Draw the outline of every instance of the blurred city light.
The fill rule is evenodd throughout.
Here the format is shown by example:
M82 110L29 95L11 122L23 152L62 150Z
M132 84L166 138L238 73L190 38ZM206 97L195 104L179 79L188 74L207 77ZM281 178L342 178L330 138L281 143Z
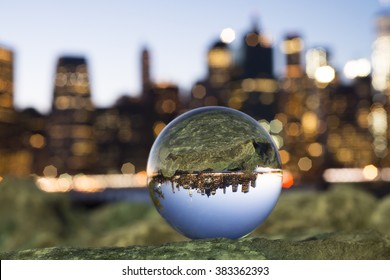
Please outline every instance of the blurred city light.
M326 50L322 48L311 48L313 49L309 49L306 53L306 73L310 79L315 79L315 75L318 68L324 66L328 65L328 55Z
M36 185L42 190L46 192L67 192L71 191L86 192L100 192L106 189L140 188L145 188L147 184L147 176L145 171L142 171L135 174L119 174L97 175L88 175L80 174L72 176L68 174L63 174L59 177L36 177Z
M287 189L292 187L294 183L294 179L292 173L287 170L283 170L283 175L282 186L283 188L287 188Z
M300 158L298 162L298 167L301 169L299 170L305 171L309 171L312 167L312 161L311 159L307 157L302 157L304 158Z
M344 73L346 77L350 79L354 79L358 77L367 77L371 72L371 66L370 62L366 59L360 59L356 60L352 60L346 63L344 67Z
M380 169L375 166L371 164L361 168L331 168L325 170L323 176L326 182L332 183L351 182L367 182L381 180L386 182L390 182L390 168L384 168Z
M14 60L13 51L0 47L0 175L23 175L38 174L36 181L42 190L57 192L77 191L82 192L99 192L109 188L146 187L146 175L143 170L153 141L174 118L191 109L206 106L229 106L250 115L268 131L279 149L284 171L284 187L300 184L319 185L328 182L353 182L390 181L390 165L388 123L389 109L387 105L389 85L390 16L378 15L377 36L373 45L372 66L366 58L349 61L344 68L345 77L355 80L347 84L336 76L336 70L330 66L329 51L322 47L311 48L304 54L304 43L300 34L292 33L285 36L281 47L285 56L285 70L281 76L276 76L274 64L275 50L267 36L255 25L243 35L240 46L228 45L236 39L235 30L226 27L207 51L206 75L193 84L187 96L173 83L156 83L151 76L151 57L147 48L143 48L140 58L142 77L142 87L138 97L132 97L126 94L109 108L94 108L87 60L82 57L60 57L54 74L52 111L45 116L31 109L20 112L13 108ZM323 174L323 181L318 174Z
M294 37L289 40L284 41L281 47L282 52L286 54L292 54L300 52L304 49L304 45L302 39L298 37Z
M322 66L316 69L315 74L316 75L314 75L317 82L326 84L331 82L335 77L335 71L331 66L327 65L328 66Z
M227 44L228 44L232 43L235 39L236 38L235 31L231 28L227 28L223 29L220 35L220 37L221 41Z
M365 179L370 180L374 180L378 175L378 168L373 165L368 165L364 167L362 172Z

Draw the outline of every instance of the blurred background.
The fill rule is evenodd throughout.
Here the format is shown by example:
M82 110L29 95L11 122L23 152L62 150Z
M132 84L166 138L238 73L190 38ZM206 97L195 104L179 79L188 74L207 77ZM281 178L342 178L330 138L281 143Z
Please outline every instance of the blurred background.
M71 0L55 4L42 0L32 2L17 0L0 4L0 251L52 246L123 246L137 244L158 244L185 239L168 227L152 207L146 188L146 161L153 141L169 122L188 110L204 106L227 106L249 114L268 130L278 147L283 165L283 190L279 203L269 219L254 235L265 235L271 238L302 238L318 233L338 230L373 229L386 233L390 233L390 156L389 152L390 38L390 1L310 1L242 1L234 3L223 1L183 3L172 1L98 1L89 4Z

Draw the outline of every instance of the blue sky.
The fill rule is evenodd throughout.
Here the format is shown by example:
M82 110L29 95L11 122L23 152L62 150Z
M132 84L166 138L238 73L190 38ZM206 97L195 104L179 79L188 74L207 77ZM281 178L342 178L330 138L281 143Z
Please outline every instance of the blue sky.
M38 0L33 1L21 0L1 0L0 5L0 44L11 48L16 52L15 75L15 105L19 108L34 107L43 112L49 111L54 86L52 81L58 57L62 55L82 55L88 59L93 99L94 103L99 107L111 105L122 94L137 94L140 88L140 53L143 46L147 45L151 51L152 65L152 76L157 81L165 81L177 83L184 90L189 89L195 81L205 76L206 72L205 54L210 46L218 37L223 28L230 27L236 31L237 38L231 47L236 48L241 42L243 34L251 28L251 21L254 16L258 16L261 30L272 38L277 52L282 39L289 32L299 33L303 36L306 48L317 46L324 46L330 49L332 54L331 61L340 72L348 60L359 58L370 58L372 41L375 37L375 15L387 0L329 0L325 1L315 0L256 0L229 1L225 0L204 1L142 0L80 1L74 0L60 1ZM277 61L279 66L283 61L279 54Z

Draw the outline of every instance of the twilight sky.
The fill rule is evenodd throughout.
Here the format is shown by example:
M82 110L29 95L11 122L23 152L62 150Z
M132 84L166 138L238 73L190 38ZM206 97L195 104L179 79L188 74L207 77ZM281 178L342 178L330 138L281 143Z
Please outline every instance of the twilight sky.
M205 55L211 44L217 40L223 28L230 27L236 31L236 38L231 47L235 49L240 46L244 33L250 30L253 17L258 16L260 29L273 40L276 56L276 69L280 69L284 61L280 51L280 42L287 33L300 33L303 37L306 47L323 46L331 49L331 64L340 72L348 60L360 58L370 59L372 43L375 37L375 14L389 5L390 0L272 0L212 0L183 1L165 0L97 0L93 1L77 0L52 1L47 0L1 0L0 5L0 45L10 48L16 53L15 72L15 104L17 108L33 107L43 112L49 111L52 98L54 70L58 57L62 55L85 56L88 60L93 100L97 107L109 106L123 94L136 95L140 88L140 54L143 46L148 46L151 52L151 72L155 81L173 82L178 84L182 90L188 90L195 81L206 76L206 62Z

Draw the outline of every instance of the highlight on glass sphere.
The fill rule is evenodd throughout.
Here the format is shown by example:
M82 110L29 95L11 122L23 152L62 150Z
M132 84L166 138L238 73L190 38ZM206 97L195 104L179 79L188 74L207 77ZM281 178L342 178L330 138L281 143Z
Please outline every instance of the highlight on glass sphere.
M239 111L224 107L204 107L187 112L180 116L166 126L154 142L149 155L147 168L149 193L155 206L164 219L175 229L182 234L192 239L198 239L222 237L234 239L246 236L259 226L269 216L277 201L281 190L282 180L281 164L276 146L267 131L255 120L249 116Z

